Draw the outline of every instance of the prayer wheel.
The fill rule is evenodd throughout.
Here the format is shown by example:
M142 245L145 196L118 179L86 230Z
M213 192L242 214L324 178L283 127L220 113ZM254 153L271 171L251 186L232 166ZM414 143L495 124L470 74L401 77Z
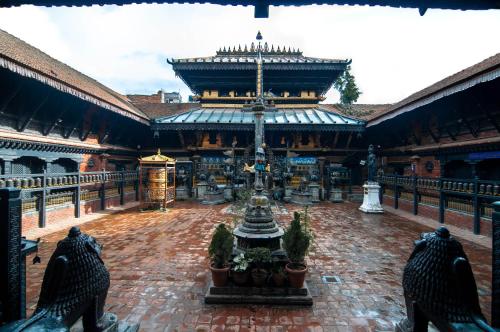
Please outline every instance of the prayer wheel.
M148 174L150 199L153 201L163 201L165 198L166 178L167 174L166 173L166 169L151 169Z

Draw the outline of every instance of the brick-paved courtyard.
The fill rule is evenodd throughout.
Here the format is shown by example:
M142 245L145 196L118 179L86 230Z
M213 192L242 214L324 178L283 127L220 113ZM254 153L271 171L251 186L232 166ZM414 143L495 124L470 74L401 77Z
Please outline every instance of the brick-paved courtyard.
M140 322L142 331L394 331L394 326L405 314L401 283L402 269L419 234L430 229L395 215L366 215L359 212L355 204L347 203L339 204L323 203L310 208L311 224L315 234L314 245L308 256L309 271L308 280L315 304L311 307L207 305L202 301L210 279L208 268L207 249L215 225L222 221L231 224L234 218L228 211L228 205L212 207L193 203L176 203L175 208L165 213L130 210L106 216L82 225L81 230L97 238L104 246L103 258L111 274L111 284L107 301L107 310L130 322ZM462 241L473 267L478 286L483 311L489 319L490 305L491 254L490 250L467 241ZM28 290L28 309L34 310L45 266L57 242L67 234L65 229L42 238L39 253L43 263L27 267ZM301 208L286 204L274 214L283 227L290 222L293 211ZM340 276L341 284L322 284L321 276Z

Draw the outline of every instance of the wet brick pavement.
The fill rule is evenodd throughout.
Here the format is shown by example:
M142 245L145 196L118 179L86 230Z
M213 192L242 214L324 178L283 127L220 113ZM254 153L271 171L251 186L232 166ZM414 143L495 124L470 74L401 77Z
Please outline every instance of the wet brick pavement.
M82 225L81 229L97 238L104 245L103 258L111 274L111 282L106 309L131 322L140 322L143 331L385 331L394 331L394 326L405 314L401 283L402 269L419 234L430 229L395 215L366 215L359 212L356 205L349 203L339 204L323 203L310 208L311 224L315 234L314 245L307 258L310 269L308 280L314 299L314 306L307 308L293 307L204 305L203 298L210 278L208 269L207 248L215 225L221 221L231 224L234 218L228 212L227 205L213 207L187 202L176 203L176 207L168 212L140 212L132 210L109 215ZM489 319L490 305L491 254L488 249L466 241L461 241L472 263L478 286L483 311ZM27 296L29 312L34 309L46 264L57 242L67 234L66 229L44 237L40 245L41 264L27 266L28 292ZM292 212L301 208L286 204L286 213L276 214L276 218L284 226L290 222ZM323 284L321 276L339 276L341 284Z

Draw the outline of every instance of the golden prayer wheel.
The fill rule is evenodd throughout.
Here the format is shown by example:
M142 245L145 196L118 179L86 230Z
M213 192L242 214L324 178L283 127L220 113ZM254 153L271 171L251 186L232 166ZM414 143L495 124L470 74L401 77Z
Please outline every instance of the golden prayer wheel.
M152 201L161 201L165 199L166 178L167 174L166 173L166 169L151 169L148 174L149 190L149 196Z

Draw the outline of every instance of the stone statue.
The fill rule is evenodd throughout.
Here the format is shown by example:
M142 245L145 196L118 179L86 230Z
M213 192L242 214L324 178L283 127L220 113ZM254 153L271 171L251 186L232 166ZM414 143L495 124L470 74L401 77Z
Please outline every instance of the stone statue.
M441 227L432 233L423 233L420 240L415 242L415 247L404 270L403 279L403 285L408 318L403 319L396 327L397 332L426 332L429 320L441 331L496 331L487 325L480 308L475 280L469 262L461 244L453 238L445 227Z
M177 185L180 186L185 186L187 181L187 173L184 166L181 166L178 171L177 176Z
M367 161L368 171L368 182L375 182L376 180L376 172L377 168L376 157L374 151L374 146L370 144L368 150L368 157Z
M301 177L299 185L299 191L303 193L308 191L308 188L309 182L307 178L308 177L302 176L304 177Z
M211 192L218 192L219 190L216 179L214 175L210 175L208 179L208 191Z
M70 327L82 316L84 331L102 331L117 323L116 315L104 314L104 306L110 282L109 274L100 256L101 247L93 237L81 233L79 227L72 227L67 237L59 242L47 265L37 306L33 316L26 320L18 321L2 327L0 331L70 331Z

